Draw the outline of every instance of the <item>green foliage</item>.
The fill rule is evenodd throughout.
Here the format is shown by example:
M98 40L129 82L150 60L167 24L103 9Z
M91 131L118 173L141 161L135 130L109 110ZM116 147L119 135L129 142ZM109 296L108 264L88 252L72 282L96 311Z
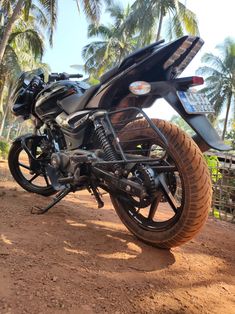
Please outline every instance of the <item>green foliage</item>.
M9 151L9 145L6 141L2 140L0 140L0 156L5 159L6 159Z
M220 219L220 214L218 209L217 208L213 208L212 211L213 216L218 219Z
M234 123L234 127L231 131L226 134L225 138L228 140L229 144L232 148L232 150L235 150L235 121Z
M93 86L98 84L101 82L93 76L91 75L89 78L88 83Z
M118 64L119 64L122 59L136 49L137 45L137 39L134 32L132 32L124 27L124 24L129 15L130 11L130 7L128 6L124 9L121 4L116 4L106 10L112 18L112 23L107 25L101 24L90 24L88 27L88 37L98 37L98 40L95 40L84 47L83 46L82 56L85 61L84 69L88 73L96 79L109 69Z
M159 40L162 36L162 29L165 30L166 36L170 39L174 38L179 37L185 34L198 35L199 33L196 15L191 11L181 2L177 0L149 0L145 1L141 0L135 0L131 7L131 11L129 16L125 23L127 28L132 30L134 29L140 34L139 39L139 45L145 45L155 40Z
M171 122L176 125L185 132L191 136L192 136L196 133L193 130L187 123L183 118L178 115L173 115L170 121Z
M150 43L161 37L161 32L162 26L170 25L168 34L170 39L181 36L186 33L194 35L199 35L196 17L194 13L186 8L186 6L177 0L164 0L160 1L154 0L135 0L132 6L128 5L124 8L120 2L114 2L108 7L106 11L111 16L111 23L105 24L91 23L88 28L88 37L96 37L96 39L84 47L82 52L82 56L85 61L85 71L90 74L98 78L105 72L120 63L122 59L133 51ZM169 19L171 22L166 21L165 17Z
M223 140L226 133L229 114L231 111L234 112L235 106L235 75L234 77L235 69L235 41L230 38L226 38L222 45L217 46L218 51L217 55L210 53L203 54L202 61L205 65L199 68L197 72L200 75L206 76L205 82L207 86L201 90L207 96L214 107L215 115L209 115L210 120L213 122L217 119L220 113L222 113L223 109L226 109L226 114L224 122L223 132L222 136Z
M204 157L206 161L211 174L211 178L213 183L215 183L222 178L222 175L219 169L220 165L219 161L217 156L212 156L204 155Z

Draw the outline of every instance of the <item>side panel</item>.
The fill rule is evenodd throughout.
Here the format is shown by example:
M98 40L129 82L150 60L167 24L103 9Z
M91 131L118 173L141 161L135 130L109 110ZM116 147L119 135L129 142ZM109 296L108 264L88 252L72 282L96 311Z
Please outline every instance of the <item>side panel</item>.
M61 81L50 84L48 87L41 91L36 100L35 109L36 114L39 116L42 121L47 122L52 120L56 118L61 112L65 112L66 114L70 114L75 111L83 108L79 108L79 100L82 96L84 94L84 90L75 82L71 81Z

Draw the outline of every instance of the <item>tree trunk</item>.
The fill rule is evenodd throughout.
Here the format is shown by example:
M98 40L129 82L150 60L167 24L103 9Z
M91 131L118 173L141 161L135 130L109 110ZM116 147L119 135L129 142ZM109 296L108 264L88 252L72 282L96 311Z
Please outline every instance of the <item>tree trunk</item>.
M0 44L0 65L2 62L3 58L7 44L8 43L11 32L14 25L21 12L21 10L25 0L18 0L17 4L16 5L10 18L9 18L4 31L2 37Z
M0 133L0 138L3 134L3 131L5 126L6 120L9 110L10 105L9 100L10 99L8 99L4 114L1 122Z
M4 115L1 122L0 133L0 138L3 134L3 132L7 116L9 109L9 104L7 104L7 106L5 110Z
M9 84L7 99L6 100L6 105L4 113L2 119L0 129L0 137L2 136L5 125L6 119L9 111L10 105L9 101L11 93L12 87L12 83Z
M79 14L80 12L79 1L77 0L75 0L77 7Z
M222 135L222 140L224 140L227 127L228 118L231 104L232 94L231 92L228 96L227 105L226 114L225 118L224 127Z
M24 124L23 123L19 123L18 126L17 130L17 134L16 137L19 137L21 135Z
M157 32L156 41L159 41L160 39L161 32L163 19L164 17L163 10L161 9L160 15L158 28Z
M13 127L13 123L12 125L9 125L8 133L7 134L6 141L9 142L10 138L11 131Z
M5 78L1 78L3 79L0 79L0 114L3 110L3 93L5 82Z

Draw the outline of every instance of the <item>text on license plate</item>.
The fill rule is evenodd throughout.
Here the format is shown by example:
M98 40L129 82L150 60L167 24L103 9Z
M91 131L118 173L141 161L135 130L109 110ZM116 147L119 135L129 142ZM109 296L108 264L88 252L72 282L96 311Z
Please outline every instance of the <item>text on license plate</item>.
M199 93L192 92L186 91L188 92L182 91L177 91L177 94L186 112L190 114L207 113L212 113L214 112L214 108L213 107L207 98L207 97Z

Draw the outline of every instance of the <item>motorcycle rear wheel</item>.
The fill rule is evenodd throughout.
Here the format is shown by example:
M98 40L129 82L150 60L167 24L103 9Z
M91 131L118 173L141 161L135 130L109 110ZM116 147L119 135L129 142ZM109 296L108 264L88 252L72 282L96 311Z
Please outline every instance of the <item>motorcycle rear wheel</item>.
M153 139L150 145L157 145L166 151L167 157L176 168L174 176L180 182L181 190L181 203L179 207L174 209L172 217L163 219L155 218L156 213L161 212L165 215L164 211L166 207L166 198L164 202L162 197L155 203L157 204L153 211L154 215L150 213L151 209L144 209L136 208L125 195L111 195L111 200L116 211L121 220L131 233L141 240L151 245L163 248L169 248L181 245L187 242L197 234L206 221L211 204L212 193L211 182L209 172L201 151L190 137L176 126L163 120L155 119L152 122L159 128L166 138L169 144L167 148L152 128L148 128L147 121L138 120L127 125L123 130L119 136L120 141L128 143L126 149L133 150L133 142L135 146L143 144L140 139L139 143L134 141L143 137ZM175 194L168 181L168 187L172 191L171 196L176 198ZM146 210L150 212L146 216Z

